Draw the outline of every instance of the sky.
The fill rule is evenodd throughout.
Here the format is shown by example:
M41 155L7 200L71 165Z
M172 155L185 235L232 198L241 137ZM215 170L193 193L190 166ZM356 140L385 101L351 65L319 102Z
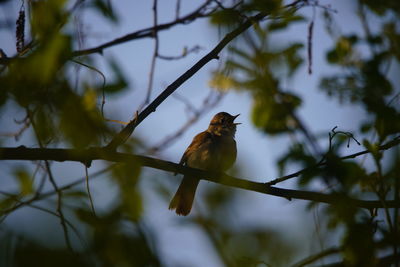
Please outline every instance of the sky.
M223 98L220 104L209 111L172 145L155 156L177 163L195 134L206 129L210 120L215 113L225 111L234 114L241 114L237 121L243 123L238 128L236 136L238 151L236 165L240 167L240 177L256 181L265 182L279 176L276 166L277 159L286 151L289 138L268 136L253 127L250 117L251 107L251 96L245 93L229 92ZM355 106L344 106L331 99L318 89L318 85L320 77L333 71L325 62L325 53L332 45L332 39L324 32L321 10L317 9L314 30L313 53L313 72L310 76L304 63L292 80L284 82L286 87L291 89L305 100L298 114L314 134L325 133L337 125L342 130L357 132L357 122L365 115L361 109ZM168 201L158 196L154 191L150 191L150 195L145 203L146 209L145 220L155 232L160 251L171 267L183 262L189 266L221 266L220 259L210 250L208 241L203 234L187 223L187 217L178 217L168 209ZM307 201L289 201L277 197L239 190L240 200L235 209L237 216L237 225L265 225L273 229L285 229L286 235L298 240L305 240L304 255L317 248L312 246L316 242L314 213L305 211ZM144 93L147 88L151 58L154 46L154 39L146 39L128 42L105 50L103 55L91 55L99 69L103 71L108 79L111 75L105 64L105 59L114 59L121 65L124 73L129 79L129 88L125 93L108 98L105 108L106 116L114 120L129 121L136 110L144 100ZM160 53L164 55L180 55L185 47L201 46L201 50L178 61L157 61L154 84L151 99L153 99L172 82L213 48L221 38L218 30L209 25L208 19L201 19L191 24L180 26L160 33ZM126 34L152 25L151 1L138 1L120 0L111 2L121 21L117 24L111 24L92 12L83 11L78 14L85 38L82 47L88 48ZM174 97L170 97L138 127L134 134L136 138L143 139L150 146L158 143L186 122L188 117L181 102ZM219 61L215 60L209 63L178 89L176 93L187 99L195 106L201 106L202 101L209 93L209 82L212 72L218 68ZM338 0L334 1L319 1L323 4L330 2L337 11L336 17L340 27L344 32L360 31L361 25L355 21L352 14L355 7L350 1ZM28 232L35 228L34 236L38 236L46 230L40 227L40 219L32 223L22 219L38 212L25 209L9 217L6 222L11 227ZM92 185L92 192L96 207L106 207L117 188L110 188L110 184L105 177L99 177ZM296 41L306 42L308 22L299 24L273 36L277 44L286 44ZM53 165L60 180L70 181L85 174L82 166L71 163L57 163ZM175 1L159 1L159 24L174 19ZM162 171L145 169L143 176L146 180L157 179L171 179L177 187L180 180L179 176L165 175ZM14 34L0 29L0 47L9 55L14 54L14 42L7 42ZM182 1L181 14L186 14L197 7L197 1ZM19 6L16 2L7 5L0 13L11 12L17 13ZM101 78L94 73L83 72L96 82L101 82ZM312 8L304 8L301 13L311 18L313 12ZM285 188L293 188L296 181L289 181L279 185ZM211 185L202 181L198 193L199 195ZM344 154L349 154L362 148L352 145ZM89 172L93 172L105 165L96 162ZM19 142L10 141L9 146L25 144L23 139ZM58 241L63 242L62 234L59 230ZM328 138L321 141L321 146L326 146ZM295 166L288 169L287 173L297 170ZM60 225L54 219L54 230ZM196 205L192 212L196 215Z

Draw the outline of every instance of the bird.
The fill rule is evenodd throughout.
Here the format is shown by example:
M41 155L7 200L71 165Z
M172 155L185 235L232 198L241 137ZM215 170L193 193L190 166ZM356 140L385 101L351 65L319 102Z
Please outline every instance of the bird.
M231 115L226 112L219 112L211 119L208 129L196 135L184 153L179 164L208 171L225 171L233 165L236 159L237 153L236 141L235 140L236 126L240 124L233 121L241 114ZM194 199L196 190L200 180L198 177L193 177L189 175L184 175L180 185L170 203L169 210L175 210L176 214L185 216L190 213Z

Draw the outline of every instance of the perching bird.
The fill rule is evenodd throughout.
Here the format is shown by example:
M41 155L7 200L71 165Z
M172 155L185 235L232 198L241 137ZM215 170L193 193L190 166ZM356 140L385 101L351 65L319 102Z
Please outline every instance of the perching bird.
M211 171L225 171L235 163L237 153L236 144L234 139L236 131L236 126L241 123L235 123L234 121L240 114L233 116L225 112L220 112L215 115L211 121L207 130L196 135L189 146L184 153L180 161L180 164L195 168ZM190 213L198 184L201 179L185 175L175 195L171 201L169 207L170 210L175 210L177 214L186 216Z

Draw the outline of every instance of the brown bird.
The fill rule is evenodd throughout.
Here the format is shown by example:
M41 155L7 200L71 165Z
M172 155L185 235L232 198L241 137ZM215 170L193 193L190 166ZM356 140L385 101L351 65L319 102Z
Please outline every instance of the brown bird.
M207 130L196 135L189 146L184 153L180 161L180 164L195 168L211 171L224 171L231 167L236 159L237 152L236 143L234 139L236 131L236 126L241 123L235 123L234 121L240 114L233 116L225 112L220 112L215 115L211 121ZM177 214L186 216L190 213L198 184L201 179L185 175L175 195L171 201L169 207L170 210L175 210Z

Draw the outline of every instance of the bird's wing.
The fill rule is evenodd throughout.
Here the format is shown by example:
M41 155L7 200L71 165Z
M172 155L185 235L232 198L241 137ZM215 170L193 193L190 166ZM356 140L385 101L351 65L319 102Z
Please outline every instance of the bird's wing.
M193 152L197 150L200 146L210 142L212 140L212 136L209 132L205 131L196 135L193 139L191 143L186 150L183 155L181 159L179 164L186 164L188 159Z

